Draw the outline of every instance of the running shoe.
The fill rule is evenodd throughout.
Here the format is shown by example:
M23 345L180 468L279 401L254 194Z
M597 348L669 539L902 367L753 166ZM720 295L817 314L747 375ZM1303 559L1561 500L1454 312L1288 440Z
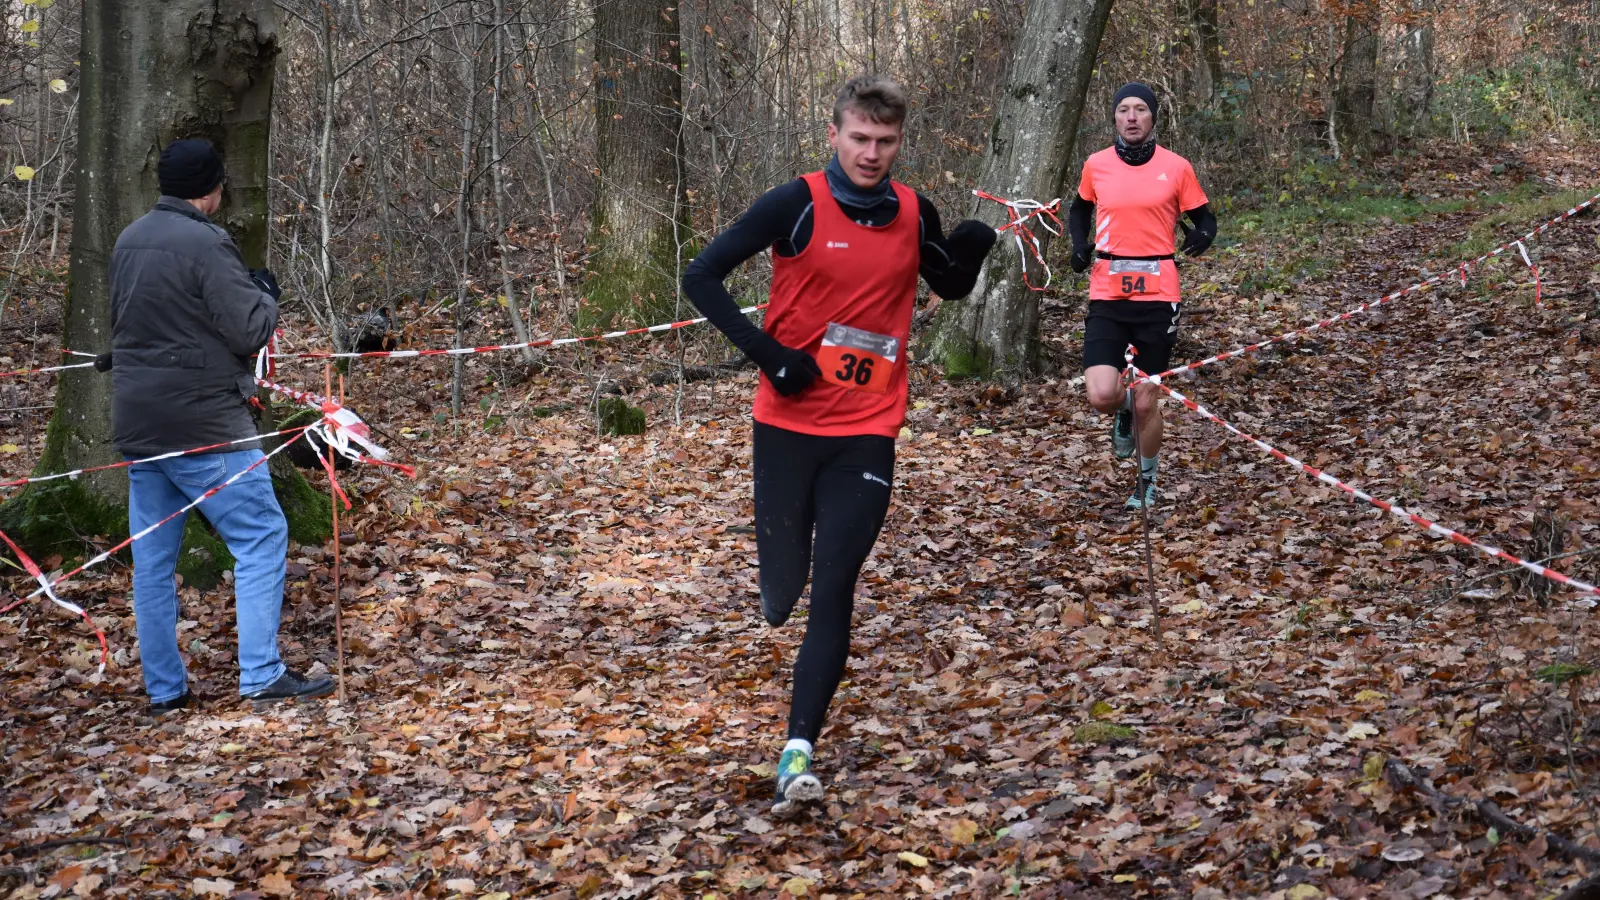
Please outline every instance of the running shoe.
M776 801L773 808L774 814L785 815L797 811L802 804L819 802L823 797L823 787L819 779L812 773L810 756L797 748L783 751L779 762L777 776Z
M1128 510L1139 510L1147 507L1154 508L1158 501L1158 493L1156 484L1153 480L1147 481L1142 478L1139 481L1139 488L1125 501L1124 508Z

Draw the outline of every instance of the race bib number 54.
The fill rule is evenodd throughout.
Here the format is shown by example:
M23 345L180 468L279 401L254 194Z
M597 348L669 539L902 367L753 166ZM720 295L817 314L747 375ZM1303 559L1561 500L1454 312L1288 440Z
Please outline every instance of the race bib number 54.
M1110 261L1109 269L1114 299L1125 299L1137 296L1153 295L1160 293L1161 266L1158 260L1143 260L1115 259Z
M875 333L831 322L827 327L817 358L825 379L848 389L879 393L887 390L898 355L899 340L894 337Z

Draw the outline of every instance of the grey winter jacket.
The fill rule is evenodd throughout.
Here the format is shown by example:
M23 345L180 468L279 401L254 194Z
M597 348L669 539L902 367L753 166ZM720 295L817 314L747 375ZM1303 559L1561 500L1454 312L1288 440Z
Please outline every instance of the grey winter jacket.
M257 432L247 399L255 393L253 354L266 344L277 324L278 303L255 284L235 244L221 227L184 200L163 195L154 208L122 231L112 253L109 270L113 355L113 441L125 455L145 456L253 437ZM260 447L255 441L220 449L216 452Z

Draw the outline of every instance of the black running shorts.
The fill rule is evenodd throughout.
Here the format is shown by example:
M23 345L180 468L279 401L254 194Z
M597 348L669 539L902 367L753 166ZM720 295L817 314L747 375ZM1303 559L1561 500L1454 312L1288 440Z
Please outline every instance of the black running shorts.
M1126 367L1125 352L1130 343L1137 349L1134 365L1147 373L1156 374L1169 369L1173 349L1176 343L1181 304L1157 301L1111 300L1091 300L1085 322L1083 364L1085 370L1094 366L1109 365L1121 370Z

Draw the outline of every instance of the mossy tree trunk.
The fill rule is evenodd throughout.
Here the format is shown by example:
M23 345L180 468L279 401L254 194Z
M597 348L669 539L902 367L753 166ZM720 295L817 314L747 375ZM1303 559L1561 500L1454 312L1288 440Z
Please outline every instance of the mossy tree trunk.
M622 316L650 325L673 310L678 272L679 237L688 235L682 167L682 61L677 3L666 0L610 0L595 7L595 48L596 140L599 175L589 241L596 249L586 284L586 325L606 325Z
M1073 182L1068 168L1087 89L1112 0L1029 0L1021 35L986 151L979 187L1010 199L1063 197ZM1008 235L988 259L972 293L959 302L947 302L939 308L927 348L932 359L945 367L948 376L1013 379L1037 374L1043 365L1039 327L1039 294L1025 286L1021 259ZM1036 227L1046 250L1048 234Z
M271 0L84 0L82 11L82 71L70 282L64 313L64 347L99 353L111 348L108 259L120 231L151 208L159 195L157 168L160 152L174 138L209 138L223 153L229 177L218 222L228 229L248 262L260 266L266 250L270 117L277 52L277 17ZM39 485L0 507L0 525L31 549L42 553L97 536L126 535L126 471L118 469ZM120 458L111 441L111 377L93 370L64 372L37 472L48 473L113 463ZM297 484L279 484L291 518L302 512L309 487L291 467L286 472Z

